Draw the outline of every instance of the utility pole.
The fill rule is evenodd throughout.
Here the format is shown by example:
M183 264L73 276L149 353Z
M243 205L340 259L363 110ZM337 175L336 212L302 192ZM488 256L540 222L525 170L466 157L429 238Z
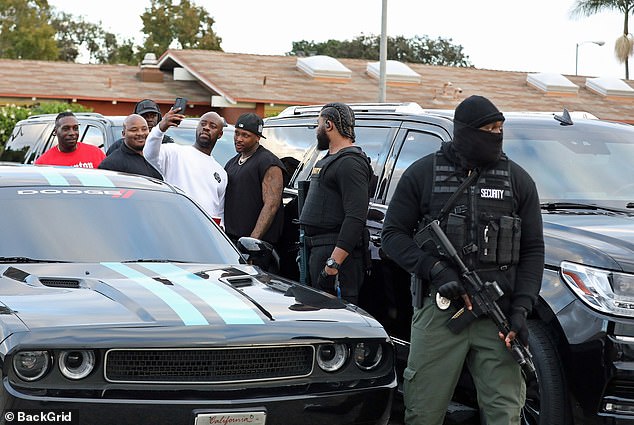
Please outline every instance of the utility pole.
M381 27L380 50L380 63L379 94L379 102L386 102L386 69L387 47L387 0L382 0L382 16Z

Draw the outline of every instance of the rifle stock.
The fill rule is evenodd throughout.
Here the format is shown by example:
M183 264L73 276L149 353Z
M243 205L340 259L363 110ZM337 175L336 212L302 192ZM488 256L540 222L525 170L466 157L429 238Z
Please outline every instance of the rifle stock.
M414 235L414 242L421 248L426 244L431 241L442 256L449 258L458 269L464 282L468 283L467 290L471 298L474 309L477 313L481 312L487 314L493 321L500 332L506 335L510 332L510 323L496 301L504 294L496 281L483 283L476 272L468 269L458 254L456 250L440 226L438 220L434 220ZM538 379L530 351L516 338L511 343L511 352L514 358L521 367L522 372L527 382ZM465 313L463 309L453 316L460 321ZM454 326L454 329L463 329L459 326Z

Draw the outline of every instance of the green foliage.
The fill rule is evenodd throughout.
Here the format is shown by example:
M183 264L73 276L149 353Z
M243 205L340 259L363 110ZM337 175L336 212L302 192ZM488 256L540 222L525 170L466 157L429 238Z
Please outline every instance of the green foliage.
M82 47L86 49L90 57L90 63L117 63L136 64L135 48L131 40L120 41L114 34L106 31L98 24L87 22L81 17L77 17L64 12L59 12L53 16L51 23L56 32L57 45L59 50L59 59L64 61L71 62L76 60Z
M419 63L435 65L467 67L471 66L469 59L463 52L463 46L451 44L451 39L440 38L432 39L426 36L417 36L408 39L402 36L388 37L387 44L387 59L413 63ZM331 40L319 43L304 40L292 43L292 51L286 55L326 55L341 58L353 58L373 60L379 60L380 44L380 36L368 35L360 35L351 41L347 40L343 41Z
M4 146L14 127L17 122L26 118L32 115L50 113L58 113L66 111L79 112L88 112L92 110L74 102L70 104L62 102L47 102L29 106L7 105L0 107L0 153L4 148Z
M182 0L176 5L170 0L152 0L150 5L141 16L143 24L142 32L147 36L140 54L141 58L147 52L162 54L175 40L179 48L188 49L222 50L220 46L221 38L216 35L212 28L215 21L203 7L197 6L189 0Z
M52 60L58 58L58 49L54 38L56 30L49 24L50 14L49 3L45 0L0 0L0 57L15 59L29 59Z

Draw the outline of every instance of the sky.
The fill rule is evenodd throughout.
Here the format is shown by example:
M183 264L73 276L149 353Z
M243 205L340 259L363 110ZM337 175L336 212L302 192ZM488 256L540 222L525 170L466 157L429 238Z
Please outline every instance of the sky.
M455 44L463 46L463 51L476 68L528 72L552 72L574 76L576 67L579 75L594 77L608 77L625 78L624 65L619 63L614 56L614 43L623 30L623 16L617 12L602 12L591 17L572 18L570 14L575 0L534 0L530 1L504 0L387 0L387 35L392 36L424 36L449 39ZM272 55L283 55L292 49L292 42L303 40L322 42L329 39L350 40L360 35L379 35L381 31L382 0L319 0L310 2L293 0L193 0L197 5L205 8L215 21L213 29L222 39L221 47L226 52ZM110 0L106 2L91 0L49 0L49 4L59 10L83 17L88 21L102 24L103 28L125 38L132 38L140 45L143 41L141 15L150 4L150 0ZM604 41L603 47L591 42Z

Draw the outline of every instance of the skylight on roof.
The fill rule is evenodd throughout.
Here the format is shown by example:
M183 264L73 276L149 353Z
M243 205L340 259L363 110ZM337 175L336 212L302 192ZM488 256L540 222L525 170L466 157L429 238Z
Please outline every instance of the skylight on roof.
M323 55L316 55L318 56L303 57L297 58L297 68L314 78L328 79L349 80L353 72L336 59L332 57Z
M573 83L561 74L551 73L535 73L527 75L527 83L532 86L547 93L577 94L580 87Z
M416 84L421 83L421 76L404 63L394 60L386 60L386 67L385 76L387 82L399 83ZM366 72L372 77L379 79L380 77L380 62L369 62L366 68Z
M634 89L622 80L614 77L601 77L597 78L587 78L585 84L587 88L595 92L604 96L611 96L630 97L634 96Z

